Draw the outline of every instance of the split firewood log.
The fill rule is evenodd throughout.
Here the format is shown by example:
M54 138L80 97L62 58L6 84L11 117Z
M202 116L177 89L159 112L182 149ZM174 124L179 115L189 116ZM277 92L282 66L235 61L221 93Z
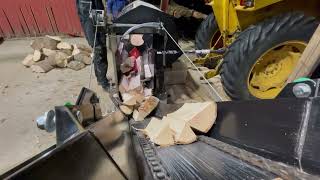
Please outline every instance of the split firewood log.
M147 127L143 130L142 131L149 137L152 142L163 147L167 146L174 145L174 136L171 130L169 125L169 121L165 121L152 117L152 118Z
M62 52L68 55L68 56L72 56L72 50L68 49L61 49L60 52Z
M33 60L33 54L30 54L26 56L22 62L23 65L27 67L29 67L35 63Z
M174 135L174 138L175 144L189 144L195 141L196 141L197 137L193 131L188 123L182 120L173 119L169 117L165 117L161 120L164 121L169 121L169 125Z
M133 106L121 105L119 107L122 112L127 115L131 115L133 112Z
M159 102L159 99L153 96L151 96L147 98L143 101L138 109L139 110L134 111L133 116L134 120L139 121L141 121L145 119L157 106Z
M49 49L45 48L42 48L42 51L43 55L47 56L47 57L51 55L56 53L56 51L54 50Z
M210 130L214 123L216 119L217 115L217 106L215 102L203 102L201 103L185 103L181 108L174 112L167 115L169 117L173 119L179 120L183 120L188 123L191 127L201 132L206 133Z
M128 93L124 93L122 94L123 104L124 104L128 106L132 106L136 105L137 101L135 96Z
M46 73L55 68L51 65L51 64L50 60L48 58L44 59L46 60L40 61L36 63L30 67L33 72L40 73Z
M62 40L57 37L51 36L44 36L46 37L41 37L36 39L31 43L31 47L35 50L39 50L43 48L45 48L55 50L57 49L57 44Z
M88 54L81 52L74 55L74 60L82 62L87 65L91 64L92 60L92 59Z
M58 42L58 43L62 41L62 39L58 36L54 36L46 35L45 37L52 39Z
M57 48L61 50L64 49L68 50L72 50L73 46L72 48L72 45L66 42L61 42L57 44Z
M72 56L68 56L68 55L62 52L56 52L56 53L49 56L48 57L52 63L53 61L55 65L56 66L62 68L67 67L67 64L72 60Z
M82 44L75 44L73 45L75 49L78 49L83 52L83 51L88 53L91 54L92 50L92 48L90 46Z
M45 57L40 50L35 50L33 56L33 61L36 62L43 60Z
M67 66L69 68L77 71L83 69L85 66L85 64L81 62L77 61L72 61L68 63Z
M82 52L77 48L75 46L72 52L72 54L73 56Z
M86 50L82 49L78 49L77 46L74 45L73 52L72 50L72 55L75 55L81 53L86 54L86 55L91 57L91 49L90 51L85 49Z

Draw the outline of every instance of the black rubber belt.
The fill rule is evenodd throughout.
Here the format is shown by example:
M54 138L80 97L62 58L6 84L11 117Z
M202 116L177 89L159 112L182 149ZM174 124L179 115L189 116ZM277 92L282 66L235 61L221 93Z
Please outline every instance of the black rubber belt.
M150 170L152 174L154 179L157 180L167 179L171 179L167 171L164 167L161 161L156 152L154 144L153 144L140 133L138 132L136 132L137 137L144 154L145 159L146 159Z

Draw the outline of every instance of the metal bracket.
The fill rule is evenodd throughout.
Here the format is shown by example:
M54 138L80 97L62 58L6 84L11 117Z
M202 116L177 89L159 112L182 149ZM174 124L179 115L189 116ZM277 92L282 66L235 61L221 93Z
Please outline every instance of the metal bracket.
M90 12L90 16L88 16L92 19L93 23L94 26L103 27L107 26L106 25L105 15L105 11L103 10L91 9Z

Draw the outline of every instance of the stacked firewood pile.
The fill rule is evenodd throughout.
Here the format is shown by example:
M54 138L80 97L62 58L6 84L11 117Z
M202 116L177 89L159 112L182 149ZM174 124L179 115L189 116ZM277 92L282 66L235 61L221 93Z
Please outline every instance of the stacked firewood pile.
M46 36L39 38L35 39L31 44L32 49L34 50L34 53L26 56L22 63L24 66L29 67L33 72L38 73L45 73L50 71L55 68L69 68L77 71L84 68L86 65L90 65L92 61L91 54L92 51L90 47L82 44L71 44L62 41L60 37L52 36Z
M192 143L198 139L194 131L203 133L207 133L211 128L215 122L217 115L217 107L216 103L212 101L207 102L189 103L185 103L181 108L176 111L166 115L161 119L155 117L151 117L151 120L148 125L145 129L137 129L144 133L154 143L162 147L167 146L178 144L188 144ZM159 99L153 96L145 97L141 94L136 93L136 94L130 93L132 94L123 96L124 101L120 107L121 111L128 116L132 115L132 118L136 121L144 121L145 119L153 110L157 108L159 101Z

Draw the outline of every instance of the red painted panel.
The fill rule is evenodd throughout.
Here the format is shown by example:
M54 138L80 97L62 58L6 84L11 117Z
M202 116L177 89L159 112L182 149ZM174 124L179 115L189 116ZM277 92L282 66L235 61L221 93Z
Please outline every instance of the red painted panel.
M82 36L84 35L82 29L80 22L80 21L77 10L76 5L73 0L70 0L71 11L69 12L71 19L72 17L71 21L73 22L73 31L75 35L80 35L78 36L82 35ZM79 30L80 28L80 32Z
M46 34L66 34L78 36L83 34L79 19L75 5L75 0L8 0L1 0L0 13L0 36L10 37L25 36L38 36Z
M22 11L23 4L24 0L15 0L18 2L15 7L17 8L15 9L14 10L14 11L18 17L18 19L24 33L24 35L30 36L30 31L28 27L28 25L24 18Z
M0 28L0 37L4 37L5 36L2 29L1 30L1 25Z
M10 4L10 6L2 6L3 14L8 21L10 25L12 30L13 30L14 34L18 36L23 34L23 30L20 24L19 20L16 15L16 8L17 4Z
M4 2L0 8L0 25L2 30L5 37L12 37L14 34L13 30L4 12L4 8L2 8L6 6L6 2L5 4Z
M21 0L20 5L20 10L24 20L25 20L28 29L30 33L30 36L35 36L40 33L37 27L36 22L31 12L31 10L29 2L24 0Z
M57 24L57 26L60 32L62 32L66 33L70 32L70 22L67 13L68 10L67 9L68 0L65 0L64 3L57 3L53 1L51 4L53 9L54 16L56 20Z
M72 15L74 14L71 14L72 10L71 4L72 5L70 2L70 0L69 0L67 1L66 2L66 9L67 7L66 15L68 18L68 23L69 21L68 27L69 25L68 29L69 27L69 32L75 33L74 32L74 27L75 25L73 20L72 19Z
M42 0L28 0L30 1L31 9L32 12L36 21L38 27L40 31L40 34L51 33L53 32L52 27L51 29L50 21L47 15L46 10L46 1Z

